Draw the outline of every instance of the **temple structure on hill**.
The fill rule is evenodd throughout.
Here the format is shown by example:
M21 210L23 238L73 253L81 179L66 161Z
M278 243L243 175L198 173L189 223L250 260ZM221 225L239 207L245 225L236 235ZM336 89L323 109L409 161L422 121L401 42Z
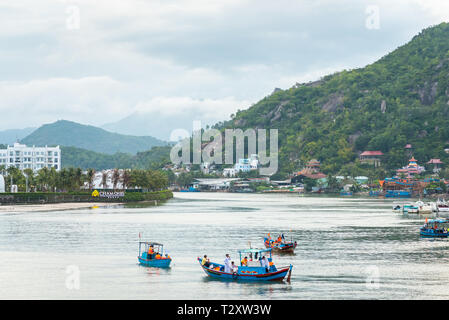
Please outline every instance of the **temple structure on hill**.
M408 165L400 169L397 169L396 172L397 176L405 175L406 178L410 178L420 174L426 171L424 167L418 165L417 161L413 156L409 161Z

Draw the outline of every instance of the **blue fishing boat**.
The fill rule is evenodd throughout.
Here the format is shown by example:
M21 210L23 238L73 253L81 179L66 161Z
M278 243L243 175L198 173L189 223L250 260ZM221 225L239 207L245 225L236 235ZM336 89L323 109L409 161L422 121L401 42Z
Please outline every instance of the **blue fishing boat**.
M162 244L155 242L139 241L139 253L138 260L141 265L149 267L165 268L169 267L172 260L170 256L166 252L164 256L164 249ZM144 250L142 250L142 246L144 246Z
M236 267L232 270L225 272L225 265L213 262L208 262L202 265L202 259L198 257L198 262L206 274L211 277L217 279L227 281L281 281L288 275L287 281L290 281L291 273L293 266L291 265L277 268L272 261L271 248L267 249L248 249L239 251L240 259L240 266ZM242 255L248 259L242 264ZM264 259L265 255L269 256Z
M297 242L295 241L286 241L284 235L279 236L276 240L271 239L271 237L269 233L268 236L264 238L264 244L266 248L271 248L273 251L283 253L293 253L295 249L297 246Z
M342 190L341 192L340 190L340 196L352 196L353 194L354 193L350 191L346 191Z
M411 197L411 193L410 191L400 190L387 190L385 194L385 197L390 198L409 198Z
M449 221L446 219L436 219L427 221L426 217L426 222L423 227L420 228L420 234L422 237L443 238L447 238L449 235L449 230L448 232L449 225Z

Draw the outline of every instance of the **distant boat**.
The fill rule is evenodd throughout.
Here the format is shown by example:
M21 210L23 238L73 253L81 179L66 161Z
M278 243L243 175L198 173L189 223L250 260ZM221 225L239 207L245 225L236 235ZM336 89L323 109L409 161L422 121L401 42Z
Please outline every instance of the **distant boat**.
M285 241L285 239L283 235L282 234L281 241L271 239L270 235L267 235L269 236L264 238L264 244L266 248L270 248L274 251L281 253L293 253L297 245L297 241Z
M180 192L201 192L196 188L190 187L187 189L181 189Z
M340 190L340 196L352 196L353 194L354 193L350 191L346 191L342 190L341 192Z
M250 257L247 265L240 265L230 272L225 272L225 266L222 264L211 262L206 266L201 264L202 259L198 257L197 259L203 270L209 277L225 281L270 281L282 281L288 273L288 281L289 281L293 267L291 264L288 266L277 268L272 261L271 249L247 249L239 251L240 261L242 261L242 255ZM268 267L262 266L260 260L263 255L269 255L267 259L269 263Z
M449 221L446 219L441 219L429 220L428 222L426 217L426 222L423 227L420 228L420 235L424 237L443 238L447 238L449 235L448 229L449 225Z
M168 254L164 254L163 244L153 242L139 241L139 253L138 260L141 265L149 267L168 268L172 260ZM149 253L151 247L153 253ZM144 246L144 250L142 252L142 245Z
M433 212L433 208L431 204L429 203L425 203L422 201L417 201L415 204L416 207L418 207L418 213L421 214L430 214Z
M449 212L449 205L444 199L442 200L438 199L436 203L437 211L440 212Z
M412 204L404 204L403 207L403 213L413 214L417 214L419 213L419 209L416 205Z

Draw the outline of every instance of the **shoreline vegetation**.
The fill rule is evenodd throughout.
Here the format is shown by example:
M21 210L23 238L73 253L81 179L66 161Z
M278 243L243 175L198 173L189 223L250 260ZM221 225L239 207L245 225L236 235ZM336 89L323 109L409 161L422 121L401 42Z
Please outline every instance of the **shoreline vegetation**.
M123 191L123 196L117 197L105 197L95 196L90 192L51 193L38 192L34 193L4 193L0 194L0 208L5 206L34 205L57 204L69 203L78 204L83 204L102 203L106 204L117 203L126 203L152 201L163 201L173 198L173 193L169 190L160 190L162 191L140 192L129 192Z

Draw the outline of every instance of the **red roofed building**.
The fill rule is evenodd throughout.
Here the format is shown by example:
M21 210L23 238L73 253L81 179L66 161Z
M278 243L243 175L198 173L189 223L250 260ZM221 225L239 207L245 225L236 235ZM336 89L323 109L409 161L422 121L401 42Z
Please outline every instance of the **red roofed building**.
M374 167L379 167L381 164L382 158L384 154L380 151L364 151L364 152L360 154L359 158L361 163L374 165Z
M440 159L431 159L431 160L427 162L427 164L431 164L432 166L432 163L434 167L433 172L436 173L437 173L441 171L441 167L443 163Z

